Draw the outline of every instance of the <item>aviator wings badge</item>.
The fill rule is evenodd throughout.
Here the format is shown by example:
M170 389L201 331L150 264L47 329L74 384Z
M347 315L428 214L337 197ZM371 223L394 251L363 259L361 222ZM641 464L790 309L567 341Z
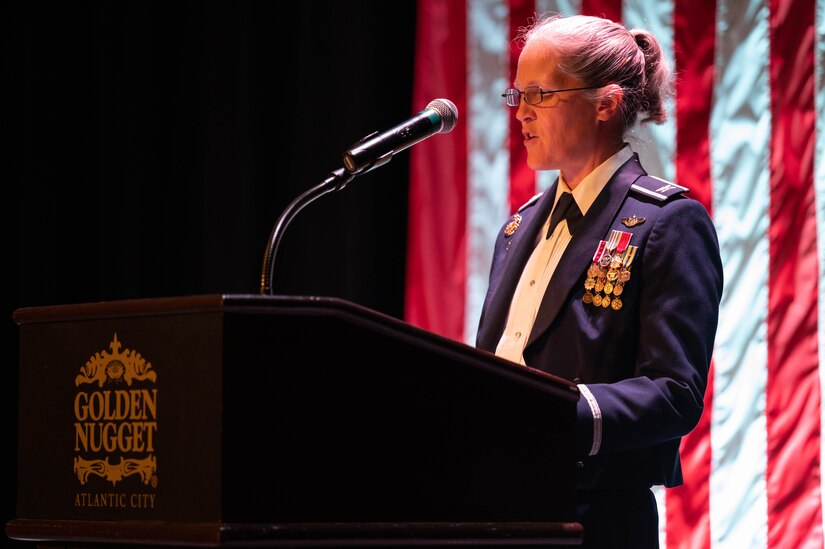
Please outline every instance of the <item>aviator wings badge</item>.
M633 216L626 218L621 219L621 223L630 228L640 225L646 221L646 218L633 215Z

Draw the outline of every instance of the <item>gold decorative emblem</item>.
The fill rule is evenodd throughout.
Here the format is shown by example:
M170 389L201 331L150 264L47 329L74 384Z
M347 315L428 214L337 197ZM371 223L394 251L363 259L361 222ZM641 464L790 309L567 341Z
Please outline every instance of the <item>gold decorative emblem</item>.
M104 477L114 485L125 477L133 475L140 475L142 482L148 485L157 469L156 456L150 455L143 459L122 459L118 464L110 464L108 458L101 460L86 460L80 457L74 457L74 470L81 484L85 484L90 474Z
M157 374L150 363L134 350L122 349L121 343L115 333L108 349L96 353L85 364L75 378L75 384L78 389L74 399L74 456L73 470L82 486L87 483L91 475L101 477L115 485L126 477L138 475L144 485L156 486L157 459L154 454L158 428L157 413Z
M133 380L148 380L155 382L157 377L151 366L139 353L126 349L121 354L120 349L121 345L115 333L113 340L109 346L113 353L105 351L96 353L94 357L90 358L81 370L81 374L75 378L76 387L86 383L97 383L100 388L108 381L113 382L125 381L127 385L131 386Z
M513 215L513 216L510 222L506 226L504 230L504 234L507 238L513 235L519 227L523 216L517 213Z
M621 223L630 228L640 225L646 221L646 218L634 215L630 217L621 219Z

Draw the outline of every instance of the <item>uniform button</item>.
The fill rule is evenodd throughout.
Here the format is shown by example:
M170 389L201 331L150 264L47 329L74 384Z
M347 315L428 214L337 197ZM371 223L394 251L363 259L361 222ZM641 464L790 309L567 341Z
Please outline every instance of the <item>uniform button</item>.
M530 282L530 286L533 286L535 284L535 280L531 280Z
M584 467L584 463L581 461L577 461L576 463L576 467L579 469L583 469Z
M520 338L522 334L521 332L516 332L515 334L516 338Z

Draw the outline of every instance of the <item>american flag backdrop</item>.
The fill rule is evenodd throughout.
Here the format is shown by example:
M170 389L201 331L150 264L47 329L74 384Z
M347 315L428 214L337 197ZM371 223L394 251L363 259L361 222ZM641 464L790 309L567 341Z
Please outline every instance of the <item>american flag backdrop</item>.
M658 491L662 548L823 548L822 436L823 416L821 401L825 371L825 330L819 322L825 312L822 280L825 266L825 236L825 79L825 0L418 0L414 108L419 111L433 98L448 98L458 106L459 122L452 132L426 140L411 150L411 183L405 317L411 323L472 345L485 291L495 235L512 212L556 177L552 172L536 174L526 167L519 125L500 95L512 82L519 50L515 35L537 12L598 15L655 32L678 74L676 98L669 104L670 120L666 125L637 128L630 141L650 173L690 188L689 196L704 204L716 223L724 267L725 287L703 418L682 445L685 486ZM685 258L684 276L690 276L690 258Z

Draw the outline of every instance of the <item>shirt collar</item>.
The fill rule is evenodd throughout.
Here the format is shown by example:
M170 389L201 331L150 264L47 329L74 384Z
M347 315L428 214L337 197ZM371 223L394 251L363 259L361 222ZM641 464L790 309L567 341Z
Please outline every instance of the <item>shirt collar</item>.
M633 156L633 151L626 142L622 149L606 160L587 175L575 189L571 190L561 174L559 176L559 183L556 194L555 200L556 202L563 192L571 192L583 215L586 214L591 205L610 179L621 166Z

